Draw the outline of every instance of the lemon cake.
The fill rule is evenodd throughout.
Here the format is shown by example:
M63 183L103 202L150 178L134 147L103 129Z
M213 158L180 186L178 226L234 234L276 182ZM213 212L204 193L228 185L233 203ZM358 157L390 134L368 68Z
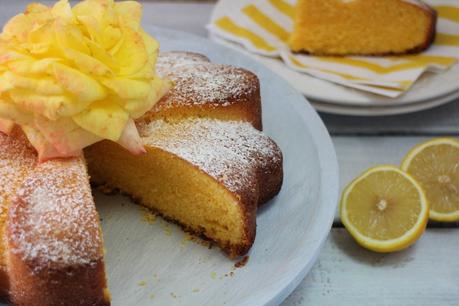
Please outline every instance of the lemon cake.
M0 196L2 212L1 227L3 232L1 266L2 292L9 296L9 301L14 305L110 305L106 283L103 256L102 234L99 225L99 219L92 197L85 163L82 158L75 158L37 163L37 155L23 135L16 130L11 137L0 133L0 160L2 176L2 195Z
M178 52L168 56L169 65L163 64L163 74L171 75L176 85L165 101L136 121L146 154L138 156L133 155L118 144L108 141L99 142L85 149L85 158L56 159L42 163L37 163L37 155L22 133L16 130L9 136L0 133L0 232L3 236L0 246L0 292L15 305L110 305L110 299L106 283L103 256L103 245L98 216L91 193L85 161L92 181L127 193L139 203L157 212L168 220L178 223L186 230L212 240L232 258L248 253L255 239L257 207L274 197L281 189L283 177L282 154L275 142L261 132L261 110L258 78L244 69L210 63L203 55L194 54L190 64L188 52Z
M36 164L36 155L33 148L27 145L27 141L17 128L12 133L10 137L0 132L0 219L0 233L1 237L5 237L5 226L8 216L9 203L26 177ZM8 274L6 253L7 245L5 244L6 240L2 238L0 241L0 294L3 299L7 298L9 293L9 279Z
M434 39L436 26L436 12L421 1L412 0L298 0L295 12L294 23L294 29L289 38L289 45L292 51L303 52L316 55L380 55L403 54L421 52L430 46Z
M255 239L257 205L267 201L279 192L282 182L282 156L280 150L273 141L249 124L238 121L222 121L214 119L194 118L171 123L159 119L138 127L147 153L142 156L134 156L114 143L104 141L89 147L85 151L92 179L98 184L104 184L118 189L133 197L138 203L154 210L167 219L179 224L188 231L202 236L215 242L232 258L247 253Z
M118 189L136 199L139 203L156 211L167 219L172 220L188 230L215 242L231 257L243 255L249 250L255 238L256 208L276 195L281 188L283 176L281 151L273 141L259 131L261 127L261 108L258 78L253 73L232 66L210 63L205 56L195 53L175 51L159 55L159 70L162 75L170 77L175 83L168 95L149 112L136 121L143 144L148 153L143 156L133 156L115 144L106 141L95 144L85 150L91 176L94 183L104 185L103 190Z
M257 129L262 130L260 89L258 77L251 72L242 68L208 62L206 57L197 53L181 52L170 52L159 55L158 72L173 82L173 88L142 118L148 121L165 117L169 121L179 120L190 117L207 117L225 120L237 120L248 121Z

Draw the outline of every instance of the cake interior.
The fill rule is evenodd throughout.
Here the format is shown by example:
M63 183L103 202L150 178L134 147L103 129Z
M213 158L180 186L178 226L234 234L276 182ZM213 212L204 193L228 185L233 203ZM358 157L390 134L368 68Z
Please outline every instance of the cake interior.
M316 54L331 54L335 55L356 54L379 54L404 53L426 44L426 40L428 36L428 30L432 25L432 19L427 10L414 4L399 0L354 0L350 1L336 0L299 0L299 6L296 13L295 30L290 39L290 46L293 51L304 51Z
M250 237L245 228L246 217L235 196L214 179L191 164L175 155L154 147L146 147L148 153L141 156L135 156L126 151L116 144L104 141L85 149L85 155L87 160L92 181L97 185L105 185L113 187L134 197L138 203L157 212L167 219L182 225L186 230L217 242L231 257L249 244Z
M218 107L214 105L206 105L201 107L188 105L180 106L174 105L170 107L164 106L162 105L162 101L160 101L157 106L153 108L153 110L144 115L139 121L146 120L144 121L149 122L160 119L171 123L178 122L191 118L212 118L224 121L247 121L254 125L258 130L262 129L261 123L257 116L254 116L253 106L249 107L247 105L241 106L240 104L236 104L225 106L223 112L222 107ZM262 111L258 110L256 111L260 112Z

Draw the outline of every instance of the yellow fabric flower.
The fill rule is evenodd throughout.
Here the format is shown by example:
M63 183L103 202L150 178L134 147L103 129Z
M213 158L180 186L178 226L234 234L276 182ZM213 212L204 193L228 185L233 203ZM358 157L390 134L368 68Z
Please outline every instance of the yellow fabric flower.
M142 10L141 5L134 1L115 2L111 0L84 0L72 8L66 0L62 0L50 7L35 3L29 5L25 12L14 17L6 24L0 36L0 131L8 132L16 124L20 125L32 144L38 151L40 160L78 155L84 147L103 139L108 139L119 143L134 153L142 153L143 149L133 120L141 116L155 104L167 90L168 84L156 75L155 67L159 45L156 40L144 32L140 25Z

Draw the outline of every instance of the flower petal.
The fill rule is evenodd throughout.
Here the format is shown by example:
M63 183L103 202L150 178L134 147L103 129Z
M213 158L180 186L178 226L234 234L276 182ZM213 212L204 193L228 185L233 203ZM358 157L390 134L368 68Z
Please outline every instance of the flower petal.
M11 85L17 89L27 89L34 92L38 94L49 95L60 95L64 94L64 90L57 83L53 78L49 77L41 77L41 78L21 76L11 72L7 72L3 75L8 81Z
M15 125L14 121L6 119L1 119L0 117L0 132L1 132L8 135L11 133Z
M106 65L102 62L88 55L72 49L67 49L66 52L67 56L79 69L85 73L95 76L106 76L108 77L114 74L112 70Z
M4 119L11 120L20 125L25 125L30 122L33 121L33 116L31 113L26 111L19 106L11 103L7 103L5 100L0 100L0 118Z
M142 37L140 34L129 28L123 28L123 40L120 46L117 51L113 55L114 59L118 64L120 68L119 73L120 76L128 76L135 73L144 68L148 61L148 54Z
M103 79L102 83L109 88L118 96L122 99L143 99L147 98L151 90L151 84L147 81L127 79L125 78L112 78L110 79Z
M64 95L51 95L39 94L33 90L15 88L9 92L12 101L22 108L27 110L31 113L36 113L45 117L51 120L55 120L64 114L71 114L85 108L77 104L68 97Z
M67 90L75 96L82 103L95 101L103 99L106 95L104 88L96 80L85 74L73 68L64 65L56 62L53 66L54 70L54 75L59 84L63 86Z
M118 142L118 143L132 153L136 155L138 155L146 153L146 151L143 145L142 141L140 137L137 129L133 120L131 118L126 125L120 138Z
M26 136L29 141L36 150L38 155L39 162L43 162L52 158L60 156L60 154L45 138L39 131L27 125L22 125L22 129Z
M13 61L7 64L8 69L15 73L24 75L35 74L33 75L41 74L41 75L45 74L49 74L52 70L52 64L58 62L60 59L52 58L48 58L37 60L27 58L21 60Z
M109 101L99 101L91 105L83 112L74 116L74 122L87 131L91 132L100 137L114 141L118 141L122 133L129 118L128 113L120 106Z
M118 14L123 18L123 21L131 27L136 30L140 27L140 24L142 16L142 7L140 3L133 1L124 1L122 2L116 2L115 5L115 9Z
M81 149L101 140L101 138L89 132L84 130L76 124L74 122L71 118L66 118L53 121L48 120L45 118L37 116L34 121L34 125L47 141L52 146L63 156L74 156L81 151Z

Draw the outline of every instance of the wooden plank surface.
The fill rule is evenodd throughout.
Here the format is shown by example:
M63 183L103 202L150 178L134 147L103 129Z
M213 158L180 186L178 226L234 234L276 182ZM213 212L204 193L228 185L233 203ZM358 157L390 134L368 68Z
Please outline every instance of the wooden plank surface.
M345 116L321 113L321 116L329 131L333 135L428 135L459 135L459 99L439 107L414 113L401 115L380 117L367 117Z
M363 137L347 136L343 137L335 136L333 139L338 159L340 170L340 185L342 189L357 176L367 169L374 166L384 164L400 165L400 163L405 154L415 145L431 138L432 137L406 137L402 136L384 137Z
M431 137L405 137L401 136L395 137L380 137L382 136L366 137L345 136L343 137L335 136L332 138L338 159L340 178L340 188L341 190L351 182L356 177L369 168L383 164L399 165L403 157L413 146L430 138ZM338 212L335 216L335 224L340 222Z
M369 168L384 164L389 164L398 166L407 152L413 147L418 144L428 140L435 136L427 136L336 136L332 137L338 160L340 175L340 189L343 190L351 181ZM441 226L454 227L459 227L459 222L446 224L444 225L434 222L430 222L428 227L437 227ZM335 216L335 225L341 225L338 212Z
M313 305L330 306L379 305L383 306L392 305L416 306L423 305L459 305L459 262L457 258L457 247L459 243L459 229L429 229L416 244L407 250L391 254L377 254L364 250L356 244L344 229L333 229L322 253L312 270L292 295L281 306L300 306Z

